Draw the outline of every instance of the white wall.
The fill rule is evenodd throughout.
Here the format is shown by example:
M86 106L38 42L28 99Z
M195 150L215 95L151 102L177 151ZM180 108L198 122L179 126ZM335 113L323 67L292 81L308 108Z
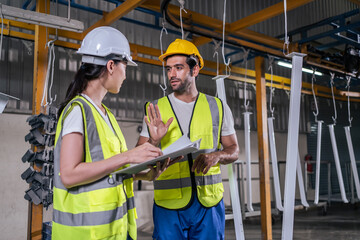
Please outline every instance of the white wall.
M27 229L28 203L24 198L25 191L30 187L20 176L29 166L28 164L24 164L21 160L22 157L31 146L24 140L25 136L29 131L31 127L25 122L29 115L8 114L4 114L0 114L0 161L1 169L0 174L1 178L0 191L0 225L1 239L8 239L21 240L26 239Z
M19 176L28 168L28 164L22 163L21 158L30 147L24 140L25 135L29 132L30 128L26 121L28 115L10 114L0 114L0 158L2 169L1 174L2 184L0 184L0 189L1 193L0 198L0 231L2 235L1 239L26 239L28 210L28 202L23 198L25 190L30 186ZM151 231L152 227L152 206L153 200L152 183L142 182L142 191L135 191L135 202L138 214L138 228L145 231ZM121 122L120 126L126 139L128 148L131 149L135 146L139 135L136 128L141 124L130 122ZM285 161L286 157L286 151L287 133L275 133L277 147L278 161ZM257 132L251 132L251 158L253 162L258 162L257 137ZM223 167L223 174L225 190L224 199L226 205L230 205L230 194L228 189L227 172L227 168ZM245 160L244 141L244 135L243 131L237 131L240 150L239 160ZM255 203L260 201L259 181L253 180L252 198ZM306 135L302 134L299 139L300 153L302 159L307 152ZM281 164L279 169L282 186L282 190L284 186L285 168L285 164ZM259 177L258 165L253 163L252 170L252 177ZM44 212L44 221L51 221L51 208L48 212ZM137 183L135 183L134 189L137 190Z

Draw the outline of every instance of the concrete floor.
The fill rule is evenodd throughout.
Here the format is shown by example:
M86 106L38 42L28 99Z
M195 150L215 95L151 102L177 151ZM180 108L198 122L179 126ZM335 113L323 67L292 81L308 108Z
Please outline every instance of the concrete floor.
M324 215L323 208L311 208L307 210L299 210L295 212L293 238L295 240L348 240L356 240L360 239L360 209L357 204L349 204L333 203L327 207L326 215ZM245 240L257 240L261 239L261 226L260 217L249 217L243 221L245 236ZM282 223L281 216L274 216L273 219L272 233L273 239L281 239ZM232 220L226 220L225 240L235 240L235 232L233 222ZM138 231L138 240L151 240L151 232Z

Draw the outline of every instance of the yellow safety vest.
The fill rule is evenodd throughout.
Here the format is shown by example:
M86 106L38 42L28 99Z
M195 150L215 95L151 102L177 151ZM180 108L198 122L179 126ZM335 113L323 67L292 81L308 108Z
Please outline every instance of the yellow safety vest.
M75 187L68 189L63 185L60 176L60 151L62 138L63 122L66 117L75 105L80 105L84 121L84 162L94 162L109 158L119 153L127 151L126 143L119 126L113 114L103 105L108 115L115 134L109 127L95 107L83 97L77 96L66 106L59 119L56 133L55 142L54 171L54 190L52 235L52 239L77 239L97 239L126 240L128 235L133 239L137 239L136 218L136 210L134 204L133 179L129 178L125 179L109 175L102 178L92 183Z
M165 170L154 183L154 197L156 205L169 209L183 209L189 206L193 197L197 196L200 203L206 207L212 207L219 203L223 197L223 193L224 189L222 183L220 164L211 167L207 174L190 172L193 162L199 154L213 152L220 149L220 137L223 118L223 106L220 99L201 93L200 92L195 103L189 129L189 137L192 142L202 138L199 152L190 154L180 161L172 165ZM169 118L174 117L173 121L169 128L167 133L161 141L161 149L165 149L183 135L182 131L168 97L164 97L153 102L158 105L163 122L166 123Z

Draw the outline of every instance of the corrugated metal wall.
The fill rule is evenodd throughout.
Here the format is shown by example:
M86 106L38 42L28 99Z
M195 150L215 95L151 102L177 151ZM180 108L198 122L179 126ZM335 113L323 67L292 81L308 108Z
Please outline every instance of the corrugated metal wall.
M32 106L33 49L33 42L4 37L3 42L3 54L0 66L0 91L20 98L21 102L9 102L6 111L18 111L26 113L31 112ZM119 94L115 95L108 94L104 103L114 110L115 115L121 120L141 121L144 102L164 96L159 86L162 81L162 71L160 67L140 63L137 68L127 67L127 78ZM288 13L289 30L318 21L322 19L354 9L355 6L347 1L327 0L317 0ZM54 83L52 93L57 95L56 105L64 99L66 90L80 64L80 59L73 50L56 47L55 52L56 57ZM118 29L133 43L160 49L160 31L123 20L119 20L112 25ZM231 22L282 1L245 0L247 1L227 0L227 21ZM243 84L231 81L226 81L226 86L229 105L233 111L236 128L243 128ZM288 118L288 96L283 90L276 90L273 100L275 109L275 131L286 131ZM221 20L223 15L223 1L213 0L185 1L185 7L192 10ZM250 29L272 36L283 34L283 15L276 17L250 27ZM84 22L86 28L100 19L101 15L93 12L72 8L71 16ZM209 76L200 75L197 85L200 91L213 95L216 93L215 84ZM79 0L74 2L88 7L105 11L111 11L116 5L105 1L95 1ZM140 11L132 11L124 17L146 23L155 24L156 20L154 16ZM247 89L250 102L249 110L254 113L251 117L251 128L256 130L256 106L255 99L256 93L253 87L249 84ZM308 103L303 96L300 127L301 132L307 132ZM168 30L177 30L163 36L163 49L176 38L182 37L179 30L167 25ZM198 48L206 60L213 60L214 44L206 44ZM57 10L55 4L51 2L51 12L63 17L67 17L67 6L58 5ZM290 77L292 70L274 66L274 74L286 77ZM0 0L1 3L21 7L24 1ZM232 62L242 59L242 52L231 57ZM250 58L248 63L249 69L254 69L254 59ZM309 74L303 74L304 81L309 81ZM225 53L233 52L233 49L225 49ZM242 62L236 66L244 67ZM301 23L298 16L308 16L301 18ZM171 3L178 5L176 0Z

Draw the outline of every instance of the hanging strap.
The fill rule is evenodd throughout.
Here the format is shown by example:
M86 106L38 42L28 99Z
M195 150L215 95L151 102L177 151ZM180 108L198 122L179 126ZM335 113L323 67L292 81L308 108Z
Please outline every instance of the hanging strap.
M227 77L230 76L231 72L230 63L230 57L226 62L224 51L225 34L225 30L226 16L226 0L224 0L224 4L223 19L223 25L222 42L222 53L223 61L226 67L226 75Z
M251 49L246 50L245 48L241 47L244 52L244 56L243 56L245 68L245 72L244 89L244 105L245 111L246 113L249 105L249 101L247 99L247 69L248 61L248 57L250 50Z
M217 74L218 76L219 74L219 57L218 50L221 44L221 42L219 41L214 40L216 39L212 39L212 40L214 44L214 51L213 58L214 58L216 54L217 70L216 68Z
M318 122L317 117L319 113L317 101L314 88L314 82L316 82L316 78L315 75L316 69L314 68L311 69L313 70L311 82L312 90L313 97L315 105L316 111L315 113L313 110L313 114L315 118L315 122Z
M283 53L286 57L289 53L289 43L290 45L287 29L287 0L284 0L284 24L285 22L284 26L285 30L284 33L285 31L284 42L283 49Z
M273 118L274 108L272 105L272 99L274 94L275 88L273 88L273 69L274 57L272 56L268 56L269 60L269 66L268 70L270 70L271 77L270 92L270 97L269 108L271 115L272 119Z
M178 1L180 4L180 21L181 27L182 39L184 39L184 34L183 25L182 16L182 12L183 10L186 14L187 12L184 7L185 1L186 0L178 0Z
M165 97L167 88L166 81L165 68L164 61L162 61L163 80L164 85L163 87L160 83L159 85L163 92L163 94ZM167 35L168 34L167 29L165 27L165 22L166 24L165 18L165 17L164 17L162 23L162 27L160 35L160 41L161 55L163 55L163 51L162 36L162 35L164 31ZM164 16L165 16L165 14L163 14Z
M335 77L335 73L330 73L331 77L330 81L332 96L333 103L334 109L334 116L332 116L334 126L335 124L336 126L337 114L336 105L334 93L334 81L333 81Z
M350 88L351 76L346 76L347 82L347 101L348 111L348 115L349 127L351 127L351 123L353 118L351 117L350 104Z

